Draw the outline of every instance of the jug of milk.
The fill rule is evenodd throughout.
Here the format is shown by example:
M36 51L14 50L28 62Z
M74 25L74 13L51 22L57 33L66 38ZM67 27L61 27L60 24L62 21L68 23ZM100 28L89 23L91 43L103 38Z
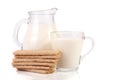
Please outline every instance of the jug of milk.
M17 45L21 47L21 49L26 50L38 50L51 49L50 41L49 37L50 33L51 32L56 30L56 28L54 20L54 16L57 10L57 8L54 8L45 10L34 11L30 11L28 12L29 16L29 18L28 19L24 19L18 22L16 25L14 32L14 39L17 44ZM24 23L27 23L28 25L28 27L22 43L18 40L18 36L21 25L22 24Z

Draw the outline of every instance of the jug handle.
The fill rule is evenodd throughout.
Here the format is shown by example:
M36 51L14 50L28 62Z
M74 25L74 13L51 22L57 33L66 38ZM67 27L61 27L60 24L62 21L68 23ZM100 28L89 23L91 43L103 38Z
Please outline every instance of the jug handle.
M82 39L86 40L90 40L91 42L91 48L84 54L80 56L81 61L83 61L84 58L93 50L95 43L93 38L88 36L86 36Z
M19 41L18 36L20 28L23 23L28 23L28 19L21 19L23 20L18 21L15 26L13 35L14 41L18 46L19 47L22 49L23 49L23 46L21 42Z

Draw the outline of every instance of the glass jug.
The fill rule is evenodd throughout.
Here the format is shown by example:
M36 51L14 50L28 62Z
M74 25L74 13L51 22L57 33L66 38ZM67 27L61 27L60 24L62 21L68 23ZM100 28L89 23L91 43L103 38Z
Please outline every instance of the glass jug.
M54 16L57 10L57 8L51 8L53 9L42 10L36 11L32 11L28 12L29 16L29 18L28 19L24 19L20 21L17 23L15 28L16 28L14 32L14 36L15 42L18 43L16 44L22 48L20 49L29 50L38 50L51 49L50 41L49 38L50 32L51 32L56 30L56 28L54 20ZM27 23L28 25L28 27L22 43L18 40L18 35L21 25L22 24L24 23Z

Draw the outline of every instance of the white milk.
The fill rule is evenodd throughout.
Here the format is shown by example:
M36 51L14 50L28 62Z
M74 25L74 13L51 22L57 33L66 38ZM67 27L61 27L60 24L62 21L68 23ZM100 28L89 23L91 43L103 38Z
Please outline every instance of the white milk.
M52 48L55 49L60 50L63 54L59 62L58 63L57 68L77 68L79 66L80 56L81 51L83 43L83 40L81 39L56 39L52 40Z
M53 25L41 24L37 25L33 24L29 24L29 26L27 30L26 34L23 41L23 49L26 50L40 50L47 49L51 49L50 41L49 38L50 32L54 30L55 28L55 26Z

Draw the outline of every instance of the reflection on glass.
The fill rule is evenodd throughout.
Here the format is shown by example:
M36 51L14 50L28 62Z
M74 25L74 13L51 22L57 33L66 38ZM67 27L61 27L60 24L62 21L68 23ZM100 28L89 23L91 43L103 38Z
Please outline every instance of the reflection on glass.
M50 74L40 74L25 72L19 71L18 74L22 77L24 77L21 79L25 78L25 80L80 80L80 77L78 72L77 71L67 72L57 72Z
M56 73L57 72L50 74L41 74L28 72L19 71L18 74L22 77L23 77L27 80L57 80Z
M76 71L72 71L74 72L59 72L55 73L57 74L57 80L80 80L80 77L78 72Z

